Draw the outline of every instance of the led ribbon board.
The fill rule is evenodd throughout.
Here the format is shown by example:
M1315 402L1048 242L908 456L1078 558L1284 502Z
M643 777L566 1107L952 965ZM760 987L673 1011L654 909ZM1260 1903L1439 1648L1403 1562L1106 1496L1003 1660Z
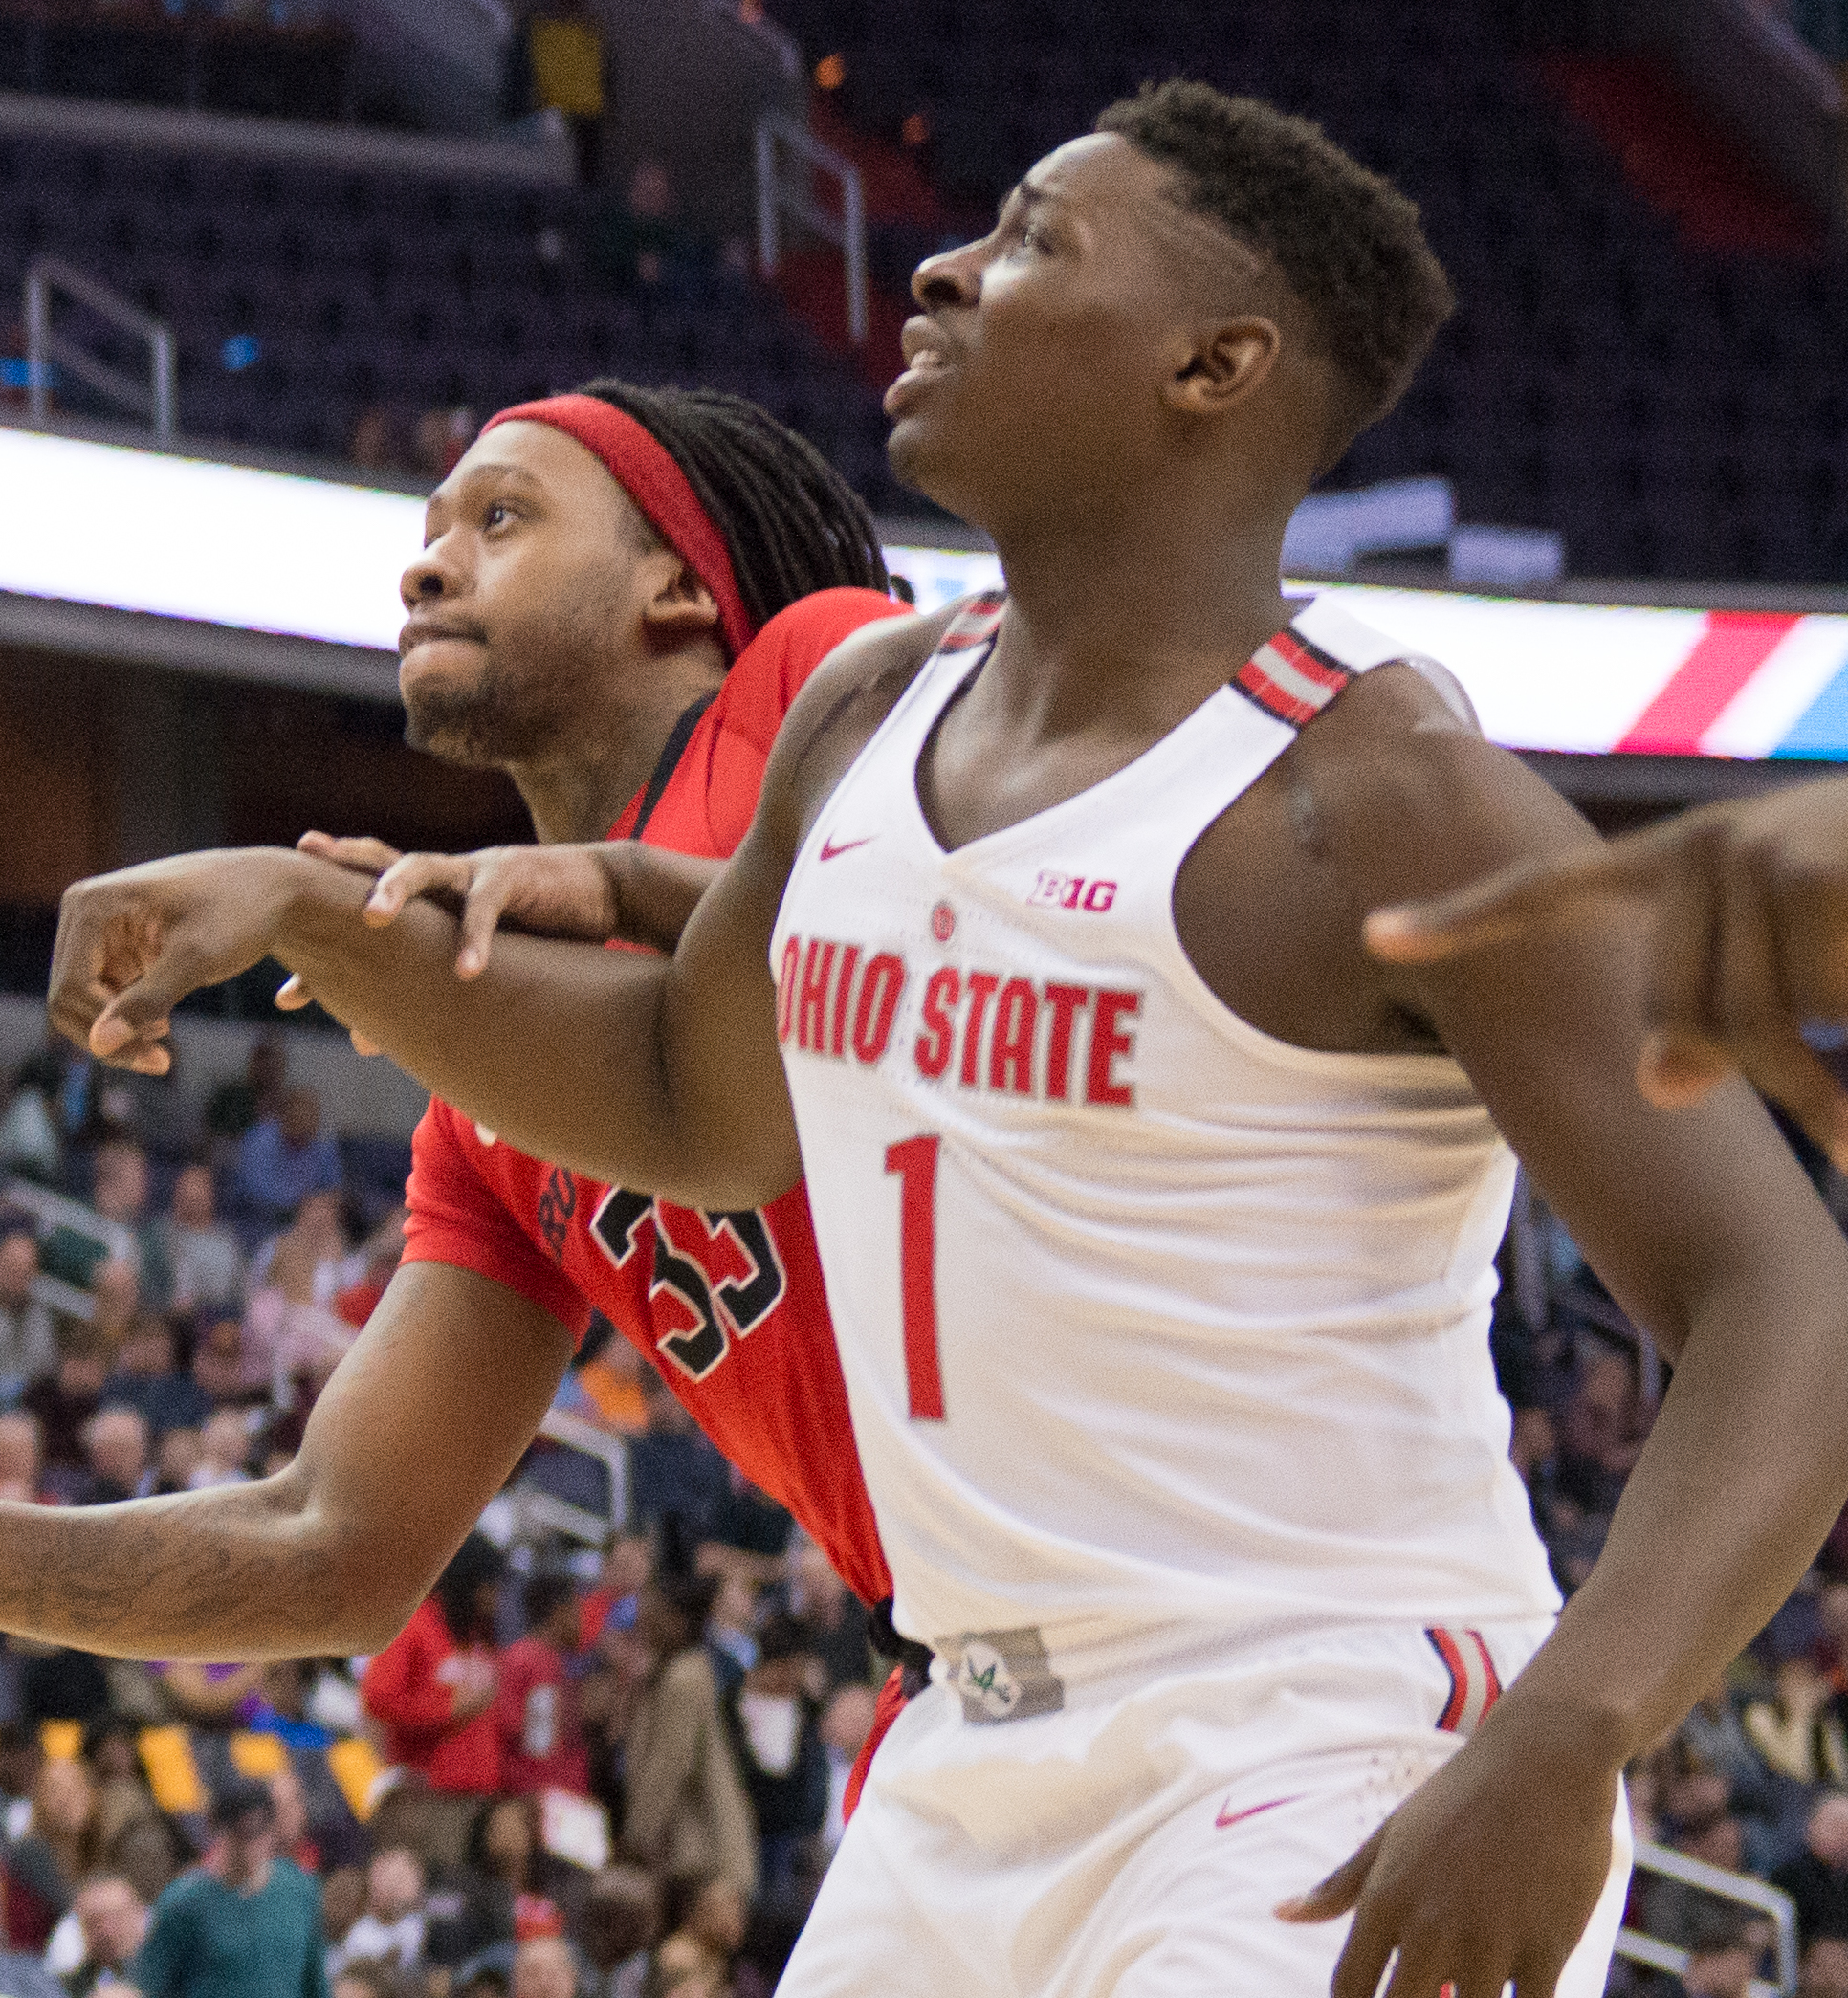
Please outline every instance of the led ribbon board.
M422 544L422 500L355 485L0 428L0 591L392 652L402 616L397 579ZM1452 593L1329 584L1362 619L1448 666L1463 681L1492 738L1523 750L1848 760L1848 617L1528 602ZM1000 581L993 556L907 544L886 552L925 610Z

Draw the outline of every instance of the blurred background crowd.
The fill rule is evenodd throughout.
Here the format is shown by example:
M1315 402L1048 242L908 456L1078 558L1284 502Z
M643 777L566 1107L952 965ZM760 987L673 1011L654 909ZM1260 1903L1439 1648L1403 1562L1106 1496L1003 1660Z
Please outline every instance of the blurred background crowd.
M866 1614L781 1508L740 1481L698 1433L655 1372L600 1325L560 1399L624 1448L623 1510L601 1544L487 1517L399 1638L376 1658L248 1665L110 1661L9 1640L0 1656L0 1901L7 1990L191 1989L216 1946L195 1905L202 1881L262 1878L212 1906L286 1955L290 1908L313 1881L317 1956L336 1998L517 1991L524 1998L738 1998L771 1989L841 1832L846 1779L871 1724L879 1676ZM0 1494L34 1504L79 1506L258 1477L288 1463L315 1398L383 1293L404 1244L390 1162L322 1129L315 1091L289 1081L284 1039L255 1040L246 1077L211 1093L195 1129L159 1117L165 1091L47 1048L24 1065L0 1122Z

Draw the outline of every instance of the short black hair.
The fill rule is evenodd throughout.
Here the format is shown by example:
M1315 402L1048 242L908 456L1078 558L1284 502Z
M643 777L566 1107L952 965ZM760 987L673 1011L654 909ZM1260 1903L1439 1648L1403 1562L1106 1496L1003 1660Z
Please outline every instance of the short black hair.
M1394 406L1457 301L1442 267L1422 232L1417 206L1385 180L1349 156L1315 124L1251 98L1231 96L1198 81L1174 78L1110 105L1095 125L1174 170L1180 206L1218 223L1228 234L1266 256L1312 318L1327 355L1350 389L1330 458Z
M815 447L753 402L721 391L643 386L609 378L585 384L578 392L601 399L637 421L671 456L725 542L745 608L758 627L792 603L825 588L850 585L886 592L889 580L876 529L865 502Z

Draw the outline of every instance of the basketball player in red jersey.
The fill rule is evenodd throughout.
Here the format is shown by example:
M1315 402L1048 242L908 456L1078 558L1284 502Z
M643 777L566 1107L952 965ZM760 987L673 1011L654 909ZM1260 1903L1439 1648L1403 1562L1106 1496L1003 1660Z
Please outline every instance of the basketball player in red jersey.
M1440 900L1375 912L1367 922L1368 946L1381 961L1408 965L1436 963L1562 920L1595 921L1614 900L1647 910L1651 931L1650 1033L1637 1077L1645 1099L1664 1109L1692 1106L1735 1070L1786 1108L1844 1171L1848 1169L1848 1095L1816 1051L1839 1053L1848 1023L1848 779L1792 786L1763 799L1708 806L1582 853L1509 868Z
M410 742L448 759L509 771L544 843L609 836L599 886L620 899L626 931L672 941L711 867L677 867L677 856L723 857L749 825L765 759L787 707L822 658L848 632L905 610L886 594L883 560L865 506L807 443L741 399L606 383L496 416L430 500L424 555L405 573L401 679ZM528 1442L594 1306L640 1348L722 1452L796 1516L849 1587L874 1611L891 1592L853 1444L806 1209L800 1188L759 1211L706 1215L632 1197L528 1157L434 1099L415 1136L405 1261L313 1426L296 1470L256 1507L207 1508L196 1530L267 1552L272 1579L245 1592L239 1619L263 1650L297 1651L337 1601L347 1639L365 1650L397 1624ZM596 911L561 906L526 916L605 934ZM198 1596L170 1628L175 1642L198 1642ZM645 843L671 862L645 876L623 866Z
M774 1197L809 1168L860 1439L905 1603L1010 1590L1015 1627L916 1628L960 1655L891 1735L785 1984L791 1994L1308 1995L1415 1998L1597 1990L1622 1889L1611 1867L1620 1767L1667 1729L1789 1592L1841 1507L1845 1246L1756 1105L1735 1087L1669 1120L1628 1089L1643 1029L1643 962L1623 929L1527 942L1490 969L1383 970L1362 945L1364 910L1446 891L1484 867L1583 847L1583 822L1477 732L1454 688L1315 606L1292 619L1277 589L1283 527L1311 482L1400 391L1448 302L1408 209L1306 126L1196 86L1167 85L1038 165L984 240L923 265L891 411L893 461L910 480L994 535L1011 588L1007 606L856 634L814 679L780 736L754 827L665 964L510 936L477 978L456 980L454 920L423 905L367 930L364 885L302 855L195 856L84 885L66 901L53 1017L103 1059L153 1068L173 1000L274 951L346 1021L506 1138L606 1179L724 1210ZM1423 1525L1525 1547L1488 1420L1485 1281L1510 1178L1499 1126L1617 1294L1678 1364L1599 1567L1544 1641L1441 1623L1450 1584L1374 1546L1356 1484L1390 1507L1436 1482L1480 1487ZM29 1573L0 1586L0 1623L62 1636L72 1588L141 1629L121 1513L51 1530L0 1511ZM1271 1622L1250 1657L1164 1650L1160 1617L1248 1620L1223 1591L1262 1569ZM160 1571L222 1618L228 1558L143 1510ZM1462 1266L1473 1302L1433 1352L1417 1328ZM1163 798L1231 794L1171 851ZM1450 1378L1461 1397L1415 1453L1401 1439ZM1244 1726L1255 1757L1221 1788L1216 1745ZM1397 1634L1355 1615L1378 1593L1403 1598ZM1131 1635L1116 1606L1165 1572ZM1191 759L1223 738L1252 775ZM1315 1434L1312 1452L1278 1458L1275 1432ZM937 1128L885 1141L927 1102ZM1396 1719L1353 1730L1387 1688ZM1070 1517L1026 1518L1048 1486ZM1194 1558L1144 1530L1158 1513Z

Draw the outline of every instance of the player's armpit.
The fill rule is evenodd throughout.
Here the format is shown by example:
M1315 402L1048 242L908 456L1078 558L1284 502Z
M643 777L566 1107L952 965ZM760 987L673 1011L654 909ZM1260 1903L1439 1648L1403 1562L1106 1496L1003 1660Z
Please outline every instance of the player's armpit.
M0 1630L108 1656L229 1660L375 1651L395 1635L531 1440L569 1359L571 1339L561 1325L511 1290L471 1273L424 1262L402 1268L315 1408L298 1458L281 1474L249 1484L90 1508L0 1504Z

